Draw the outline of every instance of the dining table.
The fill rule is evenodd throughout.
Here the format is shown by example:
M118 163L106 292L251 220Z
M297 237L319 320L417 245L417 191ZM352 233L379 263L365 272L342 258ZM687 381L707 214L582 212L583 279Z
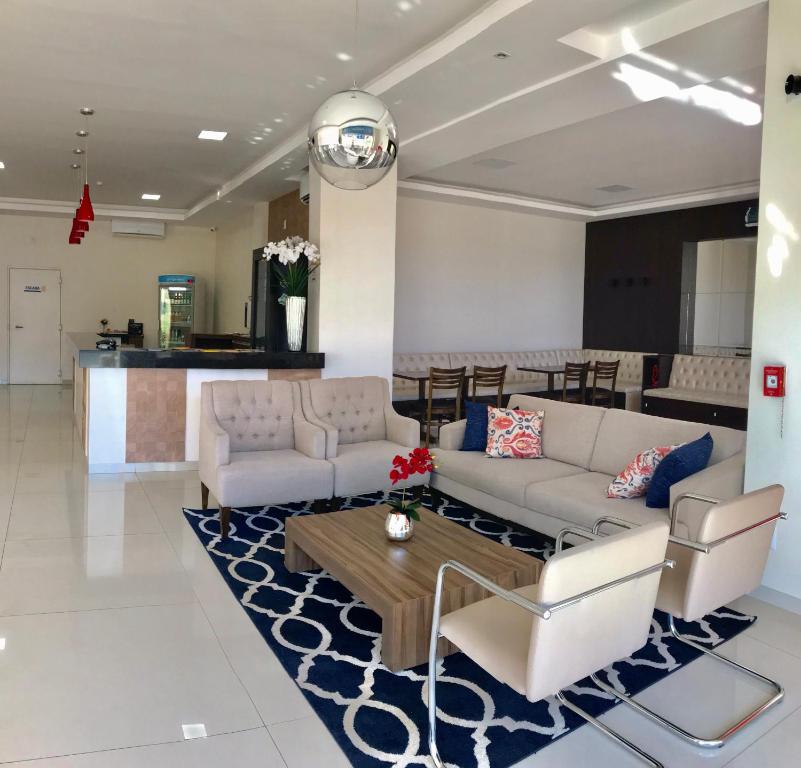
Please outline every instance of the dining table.
M393 371L393 377L411 381L416 381L418 384L418 396L420 403L425 402L427 398L426 387L430 377L430 372L427 370L417 370L415 371L405 371L401 372L397 371ZM473 373L465 373L465 391L462 396L467 396L467 384L473 377Z
M564 375L565 371L565 364L560 365L553 365L527 366L518 366L516 370L527 372L545 374L548 379L548 390L549 396L555 396L555 379L556 375ZM595 367L592 362L588 368L588 372L594 371Z

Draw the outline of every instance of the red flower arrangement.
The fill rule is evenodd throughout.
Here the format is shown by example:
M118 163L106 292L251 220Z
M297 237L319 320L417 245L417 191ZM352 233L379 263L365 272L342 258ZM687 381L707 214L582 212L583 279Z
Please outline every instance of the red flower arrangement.
M389 476L393 486L399 482L417 474L425 475L435 470L434 457L427 448L415 448L405 457L396 454L392 462L393 467L390 471ZM401 499L389 499L386 503L397 512L404 514L416 521L420 519L417 511L421 504L420 499L416 498L406 501L406 488L404 488Z

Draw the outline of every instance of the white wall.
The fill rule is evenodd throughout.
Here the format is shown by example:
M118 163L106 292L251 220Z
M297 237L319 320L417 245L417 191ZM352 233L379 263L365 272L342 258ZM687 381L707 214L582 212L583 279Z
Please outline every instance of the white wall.
M801 47L797 41L801 23L801 3L797 0L770 0L760 193L760 201L751 380L746 468L746 488L751 489L778 482L786 487L784 510L789 513L789 520L778 525L777 550L771 553L764 582L767 587L801 598L801 475L799 469L801 450L801 155L798 150L801 137L801 97L784 95L782 84L789 72L801 73ZM782 401L762 396L762 367L774 363L785 363L788 372L782 435L781 424Z
M402 195L398 196L394 350L398 352L451 351L509 351L582 347L585 226L582 222Z
M157 276L162 273L189 273L199 277L205 294L205 327L209 325L214 276L215 236L208 228L167 224L167 238L160 240L131 237L111 236L110 221L95 221L80 247L67 244L70 222L67 218L14 215L0 215L0 372L0 382L8 381L8 267L60 268L62 273L62 324L65 331L98 331L100 317L108 318L112 328L126 328L128 319L132 317L145 324L145 345L156 346L157 326ZM62 367L65 380L72 376L71 350L65 341L62 346Z
M323 181L312 167L310 174L310 240L319 244L321 259L318 280L309 286L310 308L307 339L309 350L318 349L326 354L324 377L376 375L391 380L392 371L396 233L397 165L393 167L381 181L365 191L342 191Z

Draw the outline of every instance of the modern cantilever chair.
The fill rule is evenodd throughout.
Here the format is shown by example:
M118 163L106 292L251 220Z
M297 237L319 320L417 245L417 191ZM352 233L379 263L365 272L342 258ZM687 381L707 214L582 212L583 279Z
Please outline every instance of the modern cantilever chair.
M666 522L655 522L611 537L600 537L583 529L571 528L560 533L556 553L545 563L538 584L509 591L455 561L449 561L440 566L436 587L429 654L428 691L429 747L434 766L441 768L445 765L438 751L436 737L436 673L439 638L444 637L499 680L533 702L554 695L565 706L655 768L661 764L567 699L562 689L638 650L647 642L662 568L673 565L665 557L669 529ZM494 595L440 617L443 582L447 571L453 569ZM592 540L589 544L561 551L567 533Z
M704 737L694 735L593 675L592 679L598 686L689 743L702 748L720 748L735 734L782 700L784 693L780 684L703 646L679 632L675 623L676 618L689 622L695 621L726 604L751 592L761 583L776 522L786 516L780 510L784 492L782 485L773 485L724 501L690 493L682 494L676 498L671 510L671 533L667 556L676 562L675 568L663 574L656 603L657 608L668 613L670 633L679 641L769 686L773 692L766 701L718 736ZM607 517L596 521L593 532L598 533L605 525L632 528L632 523ZM696 505L696 515L680 517L681 507ZM698 503L710 506L698 516Z

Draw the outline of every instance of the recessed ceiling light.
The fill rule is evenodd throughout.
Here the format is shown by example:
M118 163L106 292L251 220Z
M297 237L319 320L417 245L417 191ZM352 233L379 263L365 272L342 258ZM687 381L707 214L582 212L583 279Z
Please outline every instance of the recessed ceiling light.
M284 122L283 118L279 117L275 118L274 117L274 122L278 124L282 123Z
M5 165L4 162L0 161L0 170L5 169Z
M508 52L504 51L499 51L493 54L493 58L500 60L504 60L510 58L511 56L512 55Z
M155 201L160 200L161 194L145 193L141 195L141 199L146 200L151 200Z
M339 52L335 55L337 59L343 62L347 62L352 60L352 56L346 52Z
M227 135L229 134L225 131L201 130L197 138L199 139L206 140L221 141L225 139Z
M206 738L207 734L206 728L204 724L183 724L182 726L183 734L185 739Z

